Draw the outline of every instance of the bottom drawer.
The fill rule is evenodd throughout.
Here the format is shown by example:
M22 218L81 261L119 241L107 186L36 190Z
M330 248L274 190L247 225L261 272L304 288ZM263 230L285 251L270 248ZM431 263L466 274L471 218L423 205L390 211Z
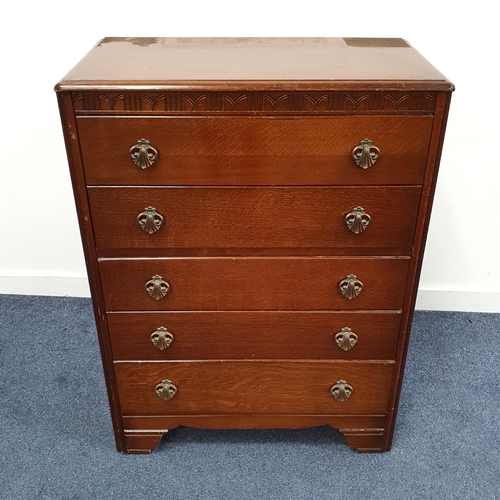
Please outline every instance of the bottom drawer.
M115 362L115 368L121 407L123 416L142 415L206 415L229 414L309 414L313 415L358 414L386 414L394 364L390 362L356 362L290 361L286 362L266 361L201 361L197 362ZM334 398L330 389L343 379L352 389L350 397L342 402ZM169 380L178 390L169 401L161 399L157 393L163 380Z

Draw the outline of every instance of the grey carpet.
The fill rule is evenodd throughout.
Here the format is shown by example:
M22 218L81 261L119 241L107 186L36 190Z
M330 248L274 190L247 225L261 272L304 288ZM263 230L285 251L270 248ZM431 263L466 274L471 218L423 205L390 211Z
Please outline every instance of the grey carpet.
M500 499L500 413L499 409L500 315L440 312L416 312L393 449L387 454L357 454L343 444L343 437L328 427L299 430L216 431L181 428L172 431L150 456L121 455L115 450L90 301L86 299L2 295L0 301L0 499L130 499L157 498L180 499L433 499Z

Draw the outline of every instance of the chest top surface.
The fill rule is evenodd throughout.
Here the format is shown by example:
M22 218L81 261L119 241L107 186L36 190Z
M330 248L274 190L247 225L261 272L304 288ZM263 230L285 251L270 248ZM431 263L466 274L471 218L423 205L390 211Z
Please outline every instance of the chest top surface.
M255 90L269 89L350 89L356 87L377 89L404 88L408 90L452 90L452 84L421 55L403 39L393 38L169 38L103 38L58 84L55 90L62 91L123 88L138 89L149 87L168 89L190 88L223 89L250 87Z

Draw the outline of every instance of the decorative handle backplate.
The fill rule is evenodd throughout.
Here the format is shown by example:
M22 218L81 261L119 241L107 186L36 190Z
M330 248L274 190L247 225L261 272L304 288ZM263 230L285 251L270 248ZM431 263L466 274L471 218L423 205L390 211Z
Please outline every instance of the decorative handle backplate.
M158 151L152 146L151 146L149 141L145 139L140 139L135 145L130 148L129 153L132 160L135 164L142 169L145 169L153 165L153 164L158 157Z
M140 213L137 217L137 221L142 229L149 234L152 234L160 229L164 219L162 215L158 213L154 207L149 206L145 208L145 211Z
M347 227L352 233L358 234L362 232L367 228L371 221L370 215L366 213L361 206L356 207L350 212L345 216L344 220Z
M350 274L343 280L339 284L339 289L343 296L349 299L353 299L359 295L363 289L364 286L362 282L357 279L357 276Z
M178 390L176 386L168 379L165 379L155 387L155 391L159 398L166 401L172 399L176 395Z
M341 331L336 334L334 338L339 348L343 349L345 351L351 350L358 341L358 336L348 327L343 327Z
M160 327L150 335L150 339L153 345L159 350L163 350L169 347L172 343L174 339L173 334L168 331L166 327Z
M156 300L160 300L162 298L166 296L170 289L170 285L167 282L163 281L162 276L156 275L145 284L145 288L150 297Z
M347 382L343 380L338 380L336 384L331 387L330 391L332 395L337 401L342 402L346 401L353 393L353 388Z
M353 149L351 155L355 163L361 168L366 169L372 166L380 156L380 149L374 145L369 139L365 139L360 142L360 144Z

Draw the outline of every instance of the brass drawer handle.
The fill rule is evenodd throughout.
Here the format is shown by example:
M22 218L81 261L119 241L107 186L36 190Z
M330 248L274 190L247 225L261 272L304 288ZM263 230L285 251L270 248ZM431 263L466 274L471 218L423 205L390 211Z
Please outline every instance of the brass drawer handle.
M149 234L152 234L160 229L164 219L162 215L158 213L154 207L149 206L145 208L145 211L140 213L137 217L138 223L142 230L143 230Z
M168 379L165 379L155 387L155 391L159 398L166 401L172 399L176 395L178 390L176 386Z
M364 231L368 227L371 222L371 216L365 212L361 206L356 207L350 212L345 216L344 220L347 227L352 233L358 234Z
M158 157L158 151L152 146L151 146L149 141L145 139L140 139L135 145L130 148L129 153L132 160L140 169L145 169L153 165L153 164Z
M169 332L166 327L160 327L154 332L150 336L150 340L155 347L160 350L163 350L169 347L172 343L174 339L173 334Z
M331 387L330 391L332 395L337 401L342 402L346 401L353 393L353 388L347 382L343 380L338 380L336 384Z
M162 276L156 275L145 284L145 288L150 297L156 300L159 300L167 295L170 289L170 285L167 282L163 281Z
M343 327L341 331L334 336L337 346L345 351L351 350L358 341L358 336L348 327Z
M353 149L351 155L355 163L361 168L366 169L372 166L380 156L380 149L374 145L369 139L365 139L360 142L360 144Z
M356 275L349 274L346 278L339 283L339 289L343 296L349 299L353 299L359 295L363 289L364 286L362 282L358 280Z

